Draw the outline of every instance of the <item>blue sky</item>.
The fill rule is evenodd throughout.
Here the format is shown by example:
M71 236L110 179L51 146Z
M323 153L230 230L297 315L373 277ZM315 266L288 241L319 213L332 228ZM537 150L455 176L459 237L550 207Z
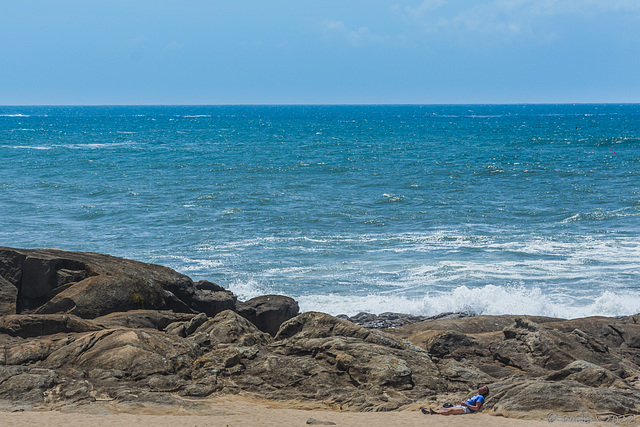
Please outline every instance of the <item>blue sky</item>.
M395 104L480 103L640 102L640 0L236 0L72 1L0 0L0 105L92 104L327 104L391 103Z

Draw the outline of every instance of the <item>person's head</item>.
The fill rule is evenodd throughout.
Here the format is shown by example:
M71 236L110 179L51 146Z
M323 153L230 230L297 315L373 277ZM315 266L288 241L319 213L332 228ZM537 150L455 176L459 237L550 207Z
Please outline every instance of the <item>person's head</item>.
M481 396L485 397L489 395L489 388L486 386L481 386L478 391L478 394L483 395Z

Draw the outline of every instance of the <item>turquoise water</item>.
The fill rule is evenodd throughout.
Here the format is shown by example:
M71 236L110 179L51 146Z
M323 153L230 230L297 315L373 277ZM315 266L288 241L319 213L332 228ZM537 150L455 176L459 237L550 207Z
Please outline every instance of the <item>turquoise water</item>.
M242 299L266 293L282 293L298 299L303 310L321 310L332 314L393 311L424 314L463 310L489 314L511 313L576 317L588 315L622 315L640 312L640 105L457 105L453 106L172 106L142 107L0 107L0 245L16 247L48 247L105 253L166 265L197 279L209 279L232 290Z

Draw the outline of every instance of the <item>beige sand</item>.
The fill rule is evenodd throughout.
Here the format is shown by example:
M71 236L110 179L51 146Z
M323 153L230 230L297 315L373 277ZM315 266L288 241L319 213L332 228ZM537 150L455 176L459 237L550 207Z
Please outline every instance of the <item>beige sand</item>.
M330 421L339 426L369 427L436 426L475 427L479 426L514 427L549 427L550 423L546 420L530 420L510 419L482 414L451 416L426 416L417 411L409 411L378 413L354 413L320 410L310 410L279 408L272 403L267 404L239 397L224 397L211 400L211 408L208 415L190 415L186 413L163 414L144 408L145 414L124 413L104 415L95 415L83 413L65 413L53 411L45 412L10 412L0 413L0 426L33 426L70 427L135 426L139 427L154 426L163 427L248 426L305 426L310 418L320 421ZM560 425L578 425L571 423L556 422Z

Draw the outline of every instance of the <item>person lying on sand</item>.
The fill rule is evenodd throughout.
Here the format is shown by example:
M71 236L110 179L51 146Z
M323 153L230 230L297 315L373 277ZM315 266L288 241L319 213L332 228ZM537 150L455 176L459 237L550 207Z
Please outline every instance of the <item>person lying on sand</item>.
M422 407L420 409L423 414L455 415L466 414L471 414L479 411L483 404L485 399L489 394L489 390L487 386L483 386L478 389L478 394L473 396L465 401L461 401L461 405L445 408L435 411L430 408L428 410Z

